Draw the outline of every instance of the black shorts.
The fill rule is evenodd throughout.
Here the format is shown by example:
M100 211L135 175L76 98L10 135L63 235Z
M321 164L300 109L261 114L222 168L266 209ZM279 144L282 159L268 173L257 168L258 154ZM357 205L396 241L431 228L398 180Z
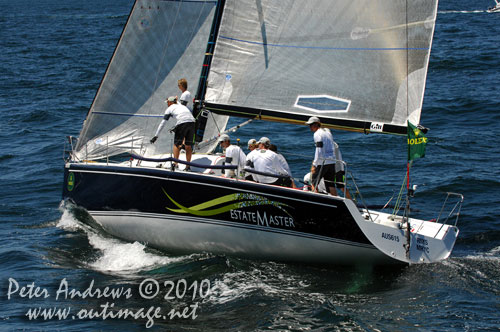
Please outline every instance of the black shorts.
M312 185L316 185L317 181L319 182L323 177L325 185L325 186L328 190L331 187L335 187L335 164L328 164L326 165L321 165L316 167L316 170L314 174L312 174Z
M336 187L341 189L344 188L345 176L345 172L343 171L335 172L335 164L329 164L325 165L316 167L316 172L312 176L312 184L315 185L319 175L319 179L323 178L327 189L331 187Z
M336 186L341 189L344 188L345 178L345 171L339 171L335 173Z
M190 146L194 145L194 144L195 122L186 122L188 123L183 123L175 127L175 130L174 143L176 146L184 144Z

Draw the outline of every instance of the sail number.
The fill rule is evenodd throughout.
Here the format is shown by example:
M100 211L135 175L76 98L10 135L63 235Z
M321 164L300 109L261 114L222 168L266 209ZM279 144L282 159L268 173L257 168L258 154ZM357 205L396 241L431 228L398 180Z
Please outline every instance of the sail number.
M395 241L396 242L400 242L399 236L387 233L382 233L382 238L386 239L387 240Z

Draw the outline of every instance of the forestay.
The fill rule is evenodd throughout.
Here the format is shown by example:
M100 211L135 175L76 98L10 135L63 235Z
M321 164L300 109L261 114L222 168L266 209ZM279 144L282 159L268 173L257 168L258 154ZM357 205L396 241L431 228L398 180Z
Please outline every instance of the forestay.
M181 78L187 78L191 93L196 90L215 9L216 1L167 1L137 0L134 5L90 110L81 133L77 148L77 157L81 159L96 159L132 150L136 153L145 153L141 149L153 135L162 118L167 105L164 101L170 95L181 95L176 82ZM171 119L156 144L147 147L146 155L171 152L173 135L167 130L175 125L175 120ZM213 136L217 130L224 129L228 117L210 117L205 136Z
M245 117L259 117L263 119L293 123L302 123L311 115L319 116L325 125L339 129L406 134L406 121L419 124L429 57L437 10L437 0L311 0L305 1L283 0L226 0L223 16L210 71L206 99L206 108L220 114L232 114Z

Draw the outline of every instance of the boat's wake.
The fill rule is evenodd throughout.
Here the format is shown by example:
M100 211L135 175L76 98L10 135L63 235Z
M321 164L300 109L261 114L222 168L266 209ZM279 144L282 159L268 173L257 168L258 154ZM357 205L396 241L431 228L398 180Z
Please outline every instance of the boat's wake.
M500 268L500 247L496 247L486 252L480 252L466 255L462 257L455 257L443 262L441 266L443 267L440 273L445 273L447 281L456 287L461 288L466 285L467 289L479 289L500 291L500 284L497 280L498 271Z
M454 10L451 10L447 11L438 11L438 14L442 14L459 13L466 14L483 13L487 13L487 10Z
M265 272L260 269L254 269L251 271L239 271L230 273L226 273L216 280L214 286L211 291L211 296L209 300L213 303L222 304L243 299L247 297L253 296L257 293L268 294L266 295L278 294L282 295L286 294L291 295L296 294L309 285L303 283L298 280L292 280L294 275L275 274L270 278Z
M169 257L160 252L150 248L138 242L130 243L114 238L110 237L97 227L86 223L95 223L88 214L82 218L82 211L76 209L68 204L62 203L60 208L63 214L55 226L70 232L83 232L86 236L93 253L90 257L86 257L84 262L80 262L86 267L100 272L112 274L125 274L129 275L151 270L165 265L190 259L190 256ZM85 222L80 221L84 218Z
M465 259L479 261L484 261L496 263L500 265L500 246L498 246L486 252L482 252L478 253L470 254L464 257Z

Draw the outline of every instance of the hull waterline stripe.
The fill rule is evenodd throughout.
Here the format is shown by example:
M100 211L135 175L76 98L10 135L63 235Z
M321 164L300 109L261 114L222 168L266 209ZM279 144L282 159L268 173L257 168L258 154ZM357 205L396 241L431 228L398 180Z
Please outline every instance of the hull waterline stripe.
M373 245L358 243L329 237L294 231L282 230L284 229L271 228L246 224L241 224L210 219L205 219L182 216L179 217L172 215L167 216L159 214L124 212L118 215L116 210L113 215L107 212L99 211L89 211L90 214L95 216L110 217L145 217L157 219L169 219L186 222L191 222L209 224L247 229L271 233L275 233L298 237L303 238L307 238L341 244L358 247L361 247L369 249L377 249Z

